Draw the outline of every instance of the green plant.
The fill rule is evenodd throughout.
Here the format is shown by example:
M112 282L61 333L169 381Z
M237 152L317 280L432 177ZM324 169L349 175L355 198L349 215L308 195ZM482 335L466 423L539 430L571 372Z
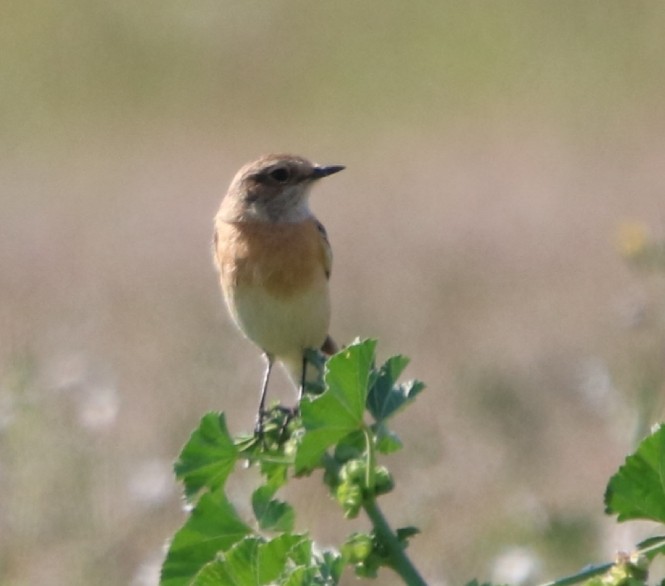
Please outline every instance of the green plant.
M399 384L398 379L408 362L403 356L394 356L379 367L375 366L375 340L354 343L325 362L325 391L317 395L310 394L301 402L299 415L295 418L277 406L268 413L262 435L230 436L223 414L206 414L182 451L175 467L176 475L184 483L185 497L192 507L189 518L173 539L162 569L161 586L245 584L337 584L345 565L352 565L359 576L375 576L381 566L393 568L408 584L426 584L404 552L409 540L418 531L410 526L392 531L376 499L393 488L393 480L387 469L377 463L377 454L390 454L402 447L400 440L387 426L388 420L425 388L419 380ZM291 479L318 471L323 471L323 479L347 518L356 517L362 509L372 521L372 532L352 534L338 551L319 552L308 534L293 533L295 513L291 505L274 497L278 490ZM263 482L252 492L251 503L256 522L251 526L241 519L225 494L226 480L240 459L259 468ZM371 414L371 422L366 422L366 409Z
M610 479L605 494L606 514L616 514L620 522L638 519L653 521L660 524L665 524L665 426L661 425L654 427L650 435L643 440L633 454L627 457L624 464ZM543 586L565 586L582 583L586 586L647 586L651 562L659 555L665 554L665 536L656 536L637 544L635 551L629 553L619 552L614 562L589 567L574 575L550 582ZM660 584L665 584L665 579Z
M184 447L175 466L176 476L183 482L186 501L191 507L188 520L175 534L162 567L161 586L190 586L337 585L345 566L351 566L359 577L374 578L382 567L394 570L408 586L426 584L406 554L409 539L419 532L414 526L392 530L379 506L377 498L393 489L394 482L388 470L377 462L378 456L393 453L402 447L401 441L388 427L388 420L417 396L425 387L420 381L397 382L409 359L395 355L377 368L374 339L355 342L325 362L315 354L309 359L324 369L323 386L312 388L301 404L297 417L275 405L267 415L263 435L230 436L223 413L207 413ZM618 520L647 519L665 524L665 426L656 428L609 481L605 496L606 513L618 515ZM308 534L294 532L294 507L275 496L288 481L320 471L323 479L347 519L365 512L373 528L367 533L352 533L338 550L320 551ZM586 568L574 575L551 582L546 586L564 586L581 582L589 586L646 586L652 559L665 552L665 535L641 542L631 554L619 553L615 562ZM251 506L255 519L251 524L241 518L224 491L228 477L241 460L260 470L261 482L251 495Z

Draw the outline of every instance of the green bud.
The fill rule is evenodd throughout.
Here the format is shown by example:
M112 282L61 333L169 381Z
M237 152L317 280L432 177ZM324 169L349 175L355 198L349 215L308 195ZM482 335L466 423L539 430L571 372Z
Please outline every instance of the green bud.
M393 490L394 486L394 481L392 476L386 467L382 466L375 467L375 495L385 494Z
M291 437L284 445L284 455L291 460L295 460L295 456L300 443L297 438Z
M343 481L356 482L363 482L366 475L366 463L365 459L353 459L344 464L340 473L340 477Z
M362 533L353 533L342 546L342 553L347 559L349 564L357 564L364 561L370 554L373 548L373 542L370 535Z
M646 555L636 552L630 555L630 563L634 568L636 572L635 576L640 576L639 572L647 572L649 568L650 564L649 559ZM646 574L645 577L646 580Z
M362 490L360 486L356 484L348 482L344 482L337 487L335 496L338 502L342 507L345 518L349 519L357 516L360 510L363 501Z

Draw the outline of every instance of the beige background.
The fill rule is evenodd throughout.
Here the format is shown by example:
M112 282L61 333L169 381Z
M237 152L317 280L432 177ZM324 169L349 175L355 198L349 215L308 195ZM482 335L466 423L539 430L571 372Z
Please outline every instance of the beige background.
M636 269L619 253L617 235L663 239L665 161L665 8L658 2L458 2L152 1L5 1L0 35L0 585L153 585L165 541L184 519L170 465L204 411L225 410L234 433L251 429L262 367L257 351L236 333L222 306L209 251L213 213L238 166L266 151L289 151L348 169L318 186L311 202L334 243L332 334L341 342L378 336L381 357L400 352L413 358L407 374L428 382L428 390L394 423L407 448L388 461L398 486L383 504L394 524L417 524L423 532L410 547L414 560L432 584L458 584L473 578L513 581L555 578L632 545L636 537L603 516L604 484L649 424L663 416L657 401L663 389L663 274ZM314 477L288 489L298 509L298 526L331 545L364 522L346 523ZM231 491L244 515L253 473L240 471ZM284 378L274 378L276 396L293 397ZM396 583L384 572L381 584Z

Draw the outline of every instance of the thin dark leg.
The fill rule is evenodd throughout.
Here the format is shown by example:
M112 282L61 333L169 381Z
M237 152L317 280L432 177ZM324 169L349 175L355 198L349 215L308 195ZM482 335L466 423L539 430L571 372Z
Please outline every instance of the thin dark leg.
M300 402L304 394L306 382L307 366L307 359L306 354L303 354L302 363L302 373L299 390L298 399L298 405ZM298 407L296 405L296 410Z
M266 353L264 354L267 364L262 385L255 429L257 434L261 434L263 430L263 417L265 413L265 404L269 380L273 364L273 357Z

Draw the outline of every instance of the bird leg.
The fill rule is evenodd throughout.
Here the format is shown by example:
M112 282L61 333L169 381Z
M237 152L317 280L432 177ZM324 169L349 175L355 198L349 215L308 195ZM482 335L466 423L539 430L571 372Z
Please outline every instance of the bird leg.
M299 390L298 397L298 403L296 406L296 411L298 410L299 406L304 394L305 390L308 360L307 359L306 353L303 353L302 362L302 372Z
M267 362L266 368L262 385L255 429L255 433L258 435L262 435L263 431L263 418L265 414L265 404L269 380L273 364L273 357L269 354L265 352L264 356Z

